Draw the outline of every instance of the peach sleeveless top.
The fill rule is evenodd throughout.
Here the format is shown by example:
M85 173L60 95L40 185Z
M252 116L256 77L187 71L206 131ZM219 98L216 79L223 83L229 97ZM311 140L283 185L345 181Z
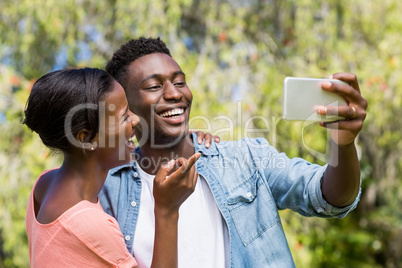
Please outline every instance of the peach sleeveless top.
M92 203L85 200L78 203L66 211L57 219L51 223L47 224L42 224L37 221L35 216L33 195L36 184L35 182L28 204L26 218L26 229L29 241L29 247L31 267L135 267L137 264L134 258L127 250L120 230L117 221L112 217L104 212L99 203ZM44 171L39 177L38 180L48 171Z

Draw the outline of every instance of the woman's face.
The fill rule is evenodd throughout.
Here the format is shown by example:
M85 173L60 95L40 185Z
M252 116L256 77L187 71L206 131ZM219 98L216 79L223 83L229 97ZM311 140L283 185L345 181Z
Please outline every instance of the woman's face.
M99 131L94 140L97 142L97 149L96 149L99 160L105 168L109 169L117 166L130 163L135 145L133 141L135 132L135 125L139 122L139 118L128 109L128 105L125 93L121 85L115 81L113 85L113 90L107 94L105 100L99 104L99 116L100 120Z

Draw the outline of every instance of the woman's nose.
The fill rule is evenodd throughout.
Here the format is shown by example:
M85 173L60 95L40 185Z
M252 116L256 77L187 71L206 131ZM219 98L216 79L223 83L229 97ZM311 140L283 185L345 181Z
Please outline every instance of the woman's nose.
M132 124L132 127L134 127L138 124L140 120L138 116L135 114L133 114L132 117L132 122L131 120Z

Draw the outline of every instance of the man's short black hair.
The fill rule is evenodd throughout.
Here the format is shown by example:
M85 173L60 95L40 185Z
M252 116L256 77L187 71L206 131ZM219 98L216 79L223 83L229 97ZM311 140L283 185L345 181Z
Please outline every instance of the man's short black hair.
M138 39L133 39L122 45L113 55L112 59L107 63L106 67L106 71L110 74L126 89L126 85L128 74L128 67L132 62L141 57L149 54L156 53L163 53L171 56L170 51L167 47L165 43L159 38L147 38L141 37Z

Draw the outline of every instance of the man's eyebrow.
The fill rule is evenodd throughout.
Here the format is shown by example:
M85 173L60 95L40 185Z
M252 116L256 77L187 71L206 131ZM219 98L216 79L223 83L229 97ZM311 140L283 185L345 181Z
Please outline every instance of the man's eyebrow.
M159 74L150 74L152 75L148 75L148 76L141 80L140 84L141 84L148 80L155 78L156 79L158 79L162 76Z
M182 71L176 71L173 73L173 77L178 76L176 75L181 75L185 76L185 73Z
M141 80L140 84L141 84L148 80L153 79L159 79L163 76L160 74L152 74L148 76ZM175 77L179 75L181 75L185 76L185 73L182 71L176 71L174 72L173 73L173 77Z

